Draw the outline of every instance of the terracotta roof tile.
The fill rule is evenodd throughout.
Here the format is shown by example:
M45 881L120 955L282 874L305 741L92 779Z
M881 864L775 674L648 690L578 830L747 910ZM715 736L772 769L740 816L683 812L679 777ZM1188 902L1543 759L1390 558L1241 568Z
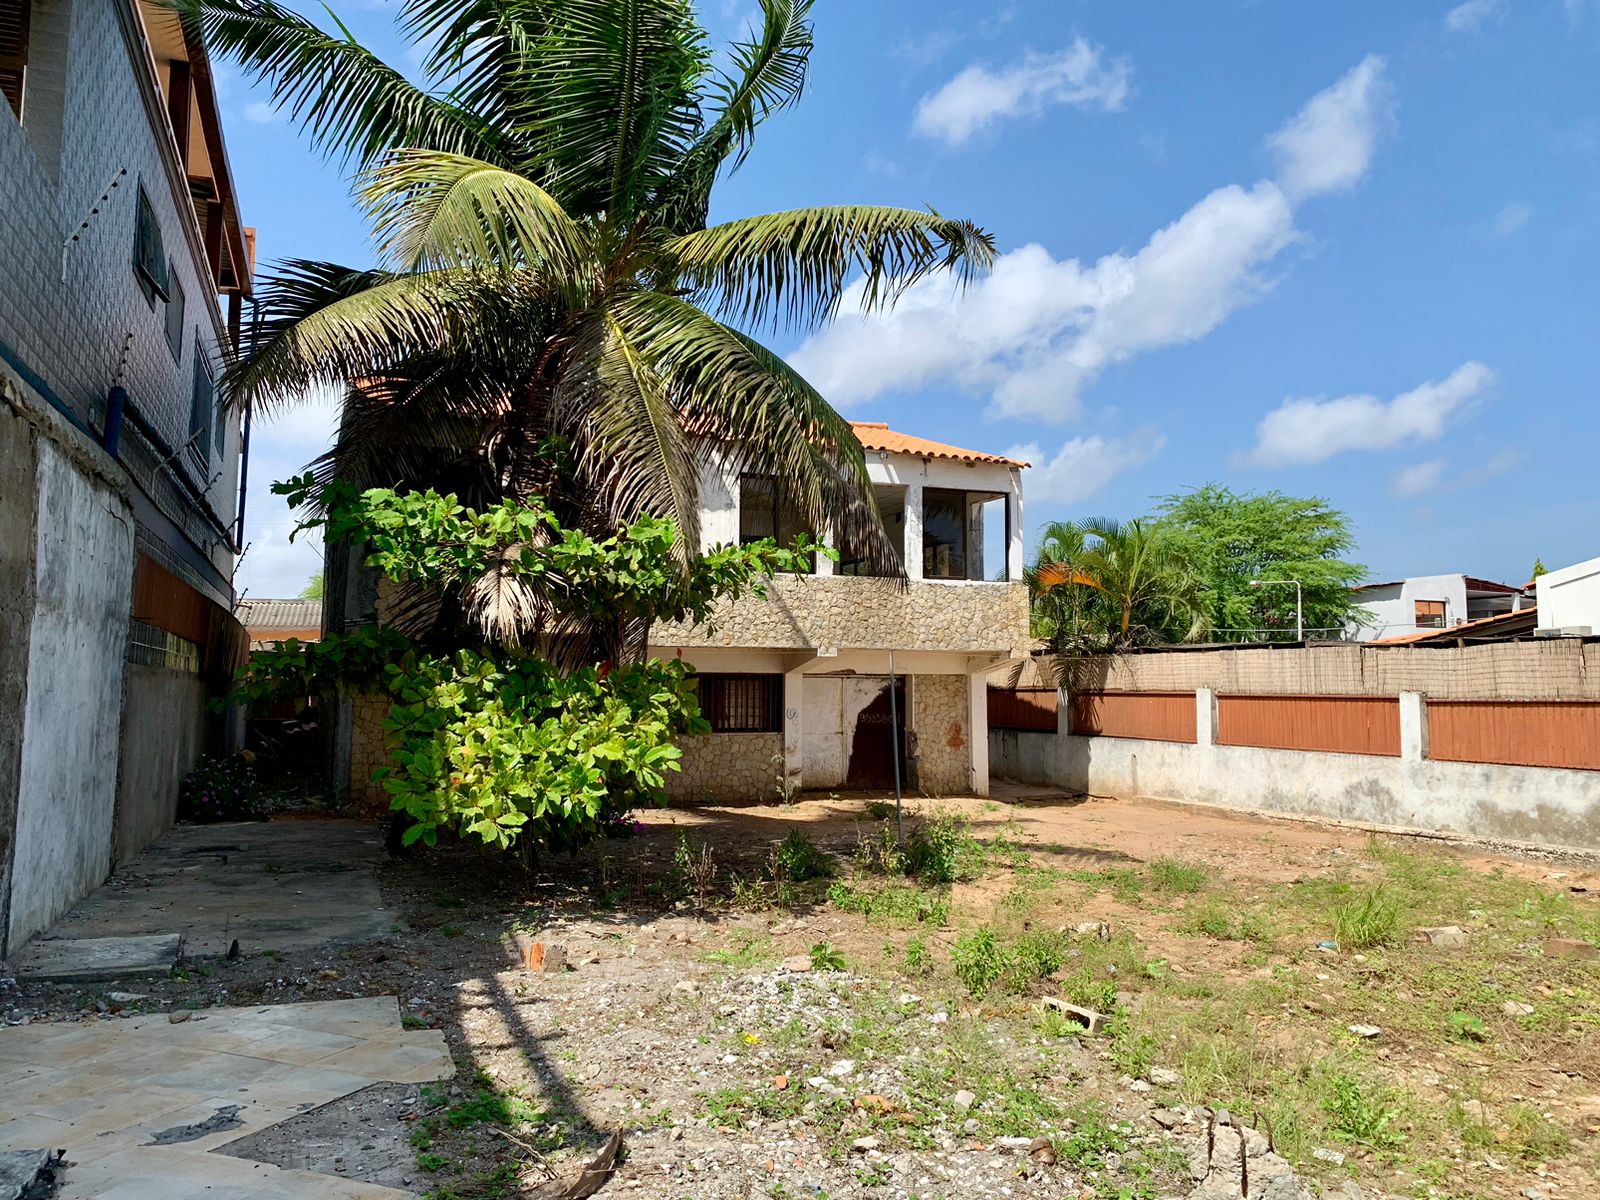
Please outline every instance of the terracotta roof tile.
M965 449L892 430L883 422L851 421L852 428L865 449L972 463L994 464L1027 469L1029 463L993 454Z

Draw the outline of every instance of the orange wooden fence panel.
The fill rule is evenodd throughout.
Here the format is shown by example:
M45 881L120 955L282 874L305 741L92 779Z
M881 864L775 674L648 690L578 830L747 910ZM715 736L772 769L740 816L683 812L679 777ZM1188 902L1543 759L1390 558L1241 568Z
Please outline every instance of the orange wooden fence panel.
M1071 695L1071 732L1075 734L1192 743L1196 741L1196 701L1194 693L1077 692Z
M1054 688L1008 689L991 688L988 692L988 723L990 728L1046 732L1055 732L1058 727L1058 693Z
M1224 745L1389 756L1400 755L1399 705L1397 697L1225 696L1218 700L1218 743Z
M1600 770L1600 702L1429 700L1427 706L1429 733L1429 757L1436 760Z

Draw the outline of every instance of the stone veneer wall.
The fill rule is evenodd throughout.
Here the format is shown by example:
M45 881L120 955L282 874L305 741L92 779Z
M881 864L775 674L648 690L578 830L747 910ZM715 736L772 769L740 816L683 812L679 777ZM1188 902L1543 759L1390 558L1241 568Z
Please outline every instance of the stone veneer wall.
M373 772L388 763L383 724L392 703L385 697L359 696L353 702L349 806L359 814L382 817L390 812L390 795L379 782L372 779Z
M777 780L782 769L771 760L783 752L783 735L779 733L725 733L686 738L680 743L683 754L681 772L667 774L667 793L673 802L777 800Z
M916 785L922 792L937 796L966 793L970 790L971 734L968 701L968 682L966 676L918 674L912 679L912 726L916 735L915 749Z
M1026 656L1031 645L1026 584L911 582L903 589L893 580L835 576L782 576L770 582L766 599L751 597L718 605L709 628L680 624L658 626L651 641L659 646L886 649L937 651L1004 651Z

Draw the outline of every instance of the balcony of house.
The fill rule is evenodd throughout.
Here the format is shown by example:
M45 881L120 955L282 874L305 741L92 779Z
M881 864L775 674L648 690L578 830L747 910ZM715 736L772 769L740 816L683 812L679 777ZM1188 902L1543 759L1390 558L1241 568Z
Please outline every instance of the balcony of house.
M708 627L663 626L651 638L657 646L805 650L823 654L855 649L885 649L995 654L1023 653L1029 641L1027 595L1022 573L1020 484L1011 465L912 462L870 462L878 512L897 561L896 570L826 531L821 540L838 555L817 555L808 574L782 576L771 581L766 598L750 597L721 606ZM749 473L720 483L721 504L713 503L703 522L706 542L739 540L743 544L769 538L785 544L810 531L774 476Z

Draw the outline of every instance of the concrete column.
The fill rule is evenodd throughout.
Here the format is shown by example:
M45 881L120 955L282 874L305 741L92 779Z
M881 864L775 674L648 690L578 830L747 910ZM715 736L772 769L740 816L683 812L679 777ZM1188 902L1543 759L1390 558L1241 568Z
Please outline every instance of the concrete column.
M797 796L804 784L803 757L804 738L803 719L804 708L803 701L804 671L797 668L786 671L783 678L784 748L784 766L786 791Z
M989 751L987 713L987 671L969 672L969 735L971 783L973 794L983 796L990 795L989 776Z
M1399 697L1399 707L1401 759L1407 762L1420 762L1428 759L1428 724L1426 698L1422 692L1400 692Z
M906 484L904 539L905 555L904 565L910 580L923 580L923 485L920 477L907 477Z
M1066 687L1059 687L1057 693L1058 710L1057 715L1057 736L1065 736L1072 733L1071 720L1071 693Z
M1022 495L1019 470L1012 472L1012 486L1007 498L1009 541L1007 549L1007 578L1011 581L1022 581L1025 564Z
M1196 690L1196 742L1198 746L1217 746L1217 695L1214 689L1201 687Z

